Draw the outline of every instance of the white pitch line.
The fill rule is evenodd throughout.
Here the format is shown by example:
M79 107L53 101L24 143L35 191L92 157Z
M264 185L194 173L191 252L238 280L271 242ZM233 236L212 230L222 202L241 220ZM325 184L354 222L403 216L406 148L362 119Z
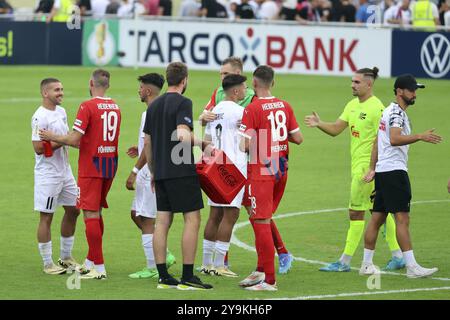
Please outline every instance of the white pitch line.
M360 292L348 293L334 294L322 295L306 296L302 296L290 298L275 298L269 300L301 300L320 299L324 299L344 297L366 296L375 295L379 295L399 293L407 293L429 291L450 290L450 287L436 287L432 288L427 288L405 289L398 290L376 291Z
M275 215L272 219L279 219L291 217L296 216L314 214L325 213L329 213L343 211L347 211L349 208L336 208L332 209L327 209L315 210ZM250 251L256 252L255 248L241 241L236 237L235 232L240 229L250 224L249 220L236 224L234 227L232 236L230 242L243 249ZM329 264L326 262L316 260L312 260L293 256L294 260L312 264L327 265ZM450 200L427 200L423 201L419 201L413 202L410 204L422 204L435 203L450 202ZM385 274L399 276L407 276L404 274L393 272L388 272L382 271L381 274ZM431 279L435 280L446 281L450 281L450 278L438 278L432 277ZM352 267L351 270L358 270L360 269Z

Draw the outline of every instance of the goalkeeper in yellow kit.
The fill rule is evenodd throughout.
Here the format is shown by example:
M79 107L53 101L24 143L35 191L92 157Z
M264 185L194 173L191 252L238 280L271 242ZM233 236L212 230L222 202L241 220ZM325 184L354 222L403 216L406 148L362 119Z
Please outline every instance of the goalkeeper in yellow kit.
M373 95L374 82L378 75L378 68L374 67L373 69L367 68L357 70L352 79L352 88L354 99L348 103L340 117L333 123L323 122L315 112L311 115L305 117L305 124L309 127L316 127L327 134L336 137L348 127L350 128L351 148L351 178L352 176L349 210L350 225L347 234L345 249L339 260L320 269L320 271L337 272L350 272L350 263L363 235L365 222L364 217L365 211L373 209L370 197L374 188L373 183L364 183L363 178L369 169L372 146L377 135L379 123L384 107L381 101ZM396 239L396 233L395 222L392 216L388 215L386 222L385 238L392 253L392 258L383 270L397 270L405 267L402 253Z

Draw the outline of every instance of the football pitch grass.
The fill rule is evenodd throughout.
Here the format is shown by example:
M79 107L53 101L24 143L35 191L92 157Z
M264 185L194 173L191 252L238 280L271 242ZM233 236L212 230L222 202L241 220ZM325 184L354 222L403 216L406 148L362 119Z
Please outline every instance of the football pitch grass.
M33 180L34 154L30 140L31 130L31 116L40 104L39 81L46 77L58 77L64 85L65 97L62 105L67 110L69 126L73 123L79 103L88 98L88 79L92 69L79 67L23 66L19 67L0 67L0 117L2 132L0 166L0 217L1 233L0 250L1 272L0 299L219 299L276 299L293 298L338 299L450 299L450 293L450 198L446 187L450 174L450 81L422 79L428 88L418 91L417 103L408 110L413 132L417 133L432 128L445 139L439 146L419 142L410 147L409 173L412 185L413 201L411 216L411 231L416 259L425 267L439 267L439 272L431 279L406 279L405 271L381 276L379 289L368 289L367 278L358 274L363 252L362 240L351 263L354 270L348 273L325 273L317 271L323 263L336 261L343 251L348 223L347 205L350 185L349 130L334 139L315 129L305 128L303 118L315 109L324 121L334 121L351 98L350 77L332 77L289 75L277 75L273 94L291 102L305 139L300 146L291 145L288 184L282 201L278 209L276 222L288 249L297 259L288 275L277 275L278 292L249 292L238 287L237 283L254 270L256 259L253 231L243 208L230 250L231 269L239 274L240 278L200 277L206 282L214 285L214 289L209 291L156 290L156 279L130 279L127 275L145 267L140 233L130 218L130 209L133 193L125 189L125 181L135 162L125 155L127 147L136 145L141 112L146 108L139 100L137 76L147 72L164 70L107 68L111 71L111 90L107 93L121 105L122 121L119 150L120 157L118 172L108 198L110 208L104 211L105 227L103 246L108 277L106 281L82 281L79 289L69 290L66 284L69 275L49 276L44 274L37 246L36 233L39 216L33 209ZM193 100L196 119L219 81L218 72L191 71L186 96ZM177 213L169 236L169 248L177 258L177 263L169 270L178 278L181 274L182 261L180 250L182 215ZM84 260L87 250L83 221L80 216L77 226L73 255L80 263ZM393 79L378 79L375 86L375 93L386 105L393 100ZM52 223L53 258L56 262L59 256L59 229L63 211L59 208ZM389 249L380 232L374 263L382 268L390 257ZM201 212L202 218L195 266L201 266L203 230L209 211L207 206ZM76 177L78 151L71 148L70 158L73 171Z

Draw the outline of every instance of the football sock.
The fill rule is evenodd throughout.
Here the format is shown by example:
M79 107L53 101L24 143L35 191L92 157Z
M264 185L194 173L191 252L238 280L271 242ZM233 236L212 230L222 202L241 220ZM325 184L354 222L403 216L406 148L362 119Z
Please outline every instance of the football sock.
M229 242L216 241L215 244L215 250L214 267L224 267L224 260L225 256L229 250L230 244Z
M153 248L153 234L142 234L142 244L147 263L147 268L154 268L156 267L155 262Z
M258 243L258 238L255 236L255 246L257 254L257 264L256 271L260 272L264 272L264 269L262 257L260 247ZM254 233L256 236L255 224L254 220L250 220L250 222L252 225L254 232Z
M182 279L186 279L184 280L191 279L193 276L193 264L183 264L182 275Z
M411 250L403 252L403 256L405 260L406 266L409 267L413 266L418 265L415 259L414 255L413 250Z
M204 266L208 266L213 264L213 257L215 245L215 242L204 239L203 242L203 264Z
M401 258L403 256L402 255L399 244L398 244L396 236L396 226L395 221L391 214L388 214L386 218L385 227L386 228L385 235L385 239L388 245L393 257Z
M84 265L85 265L87 269L91 269L95 266L94 265L93 261L89 260L90 259L85 259Z
M276 225L274 221L271 219L270 223L271 231L275 248L279 256L281 254L286 254L288 253L287 249L286 249L280 234Z
M160 279L166 279L170 277L170 276L167 270L167 266L166 263L161 263L163 264L156 264L157 269L159 274Z
M345 254L342 254L339 260L342 264L349 265L350 265L352 258L353 257Z
M274 259L275 251L270 224L255 223L254 226L255 234L255 238L257 238L257 245L260 247L259 254L261 257L265 275L265 282L272 285L275 284L275 266Z
M104 264L95 264L95 266L94 267L97 272L101 273L105 273L106 271Z
M74 243L74 236L69 237L65 237L61 236L60 241L60 258L62 259L66 259L71 258L73 245Z
M103 217L104 216L100 215L99 223L100 223L101 234L103 237L104 231L104 224Z
M43 261L44 267L49 265L53 264L52 255L52 241L50 241L46 243L38 243L38 245L39 251Z
M364 231L365 221L363 220L351 220L350 222L350 226L348 230L344 252L344 255L349 256L351 260L359 244ZM345 264L349 265L350 261L349 263Z
M364 248L364 255L363 262L368 263L373 263L374 250L372 250Z
M91 218L89 219L85 219L86 229L86 236L89 247L89 252L88 259L94 262L94 264L99 265L104 263L103 257L102 246L102 237L100 223L100 219L96 218Z

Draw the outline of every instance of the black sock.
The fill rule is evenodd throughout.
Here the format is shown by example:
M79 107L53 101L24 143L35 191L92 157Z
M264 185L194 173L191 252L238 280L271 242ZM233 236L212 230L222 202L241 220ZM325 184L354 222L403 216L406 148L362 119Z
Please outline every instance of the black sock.
M193 276L193 264L183 264L182 279L191 279Z
M156 264L157 269L159 274L159 277L163 279L166 279L170 277L169 272L168 274L166 263L162 263L164 264Z

